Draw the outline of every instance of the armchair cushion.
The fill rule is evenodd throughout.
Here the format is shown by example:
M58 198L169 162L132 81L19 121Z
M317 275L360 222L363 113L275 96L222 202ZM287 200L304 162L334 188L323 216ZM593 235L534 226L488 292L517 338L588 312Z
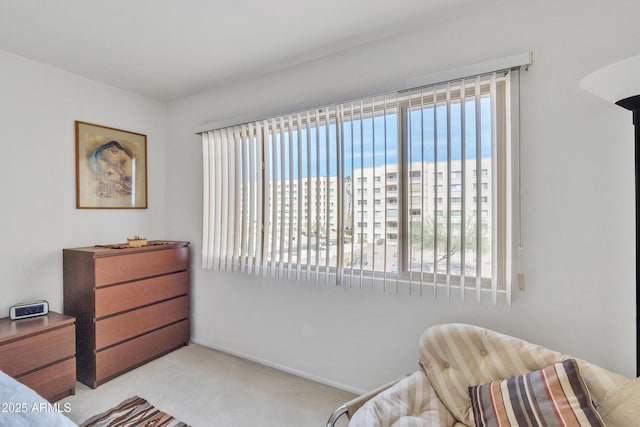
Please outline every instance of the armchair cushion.
M620 386L608 393L597 408L607 425L619 427L632 427L637 426L640 419L640 377L636 379Z
M450 427L454 425L456 421L435 393L424 373L419 370L383 391L374 398L365 403L352 417L349 424L350 427L430 427L437 426Z

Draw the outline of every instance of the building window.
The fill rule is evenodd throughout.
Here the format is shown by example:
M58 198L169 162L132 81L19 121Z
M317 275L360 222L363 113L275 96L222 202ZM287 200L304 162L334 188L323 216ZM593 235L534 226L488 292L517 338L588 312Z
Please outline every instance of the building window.
M504 71L327 107L203 133L205 196L204 204L203 265L208 268L274 275L296 272L296 276L318 281L320 276L340 284L381 278L383 285L428 287L457 286L463 298L467 291L476 296L490 290L495 302L498 292L510 296L510 243L509 195L504 192L510 177L510 127L505 121L518 119L508 111L512 102L517 101L517 91L509 88L515 71ZM354 228L364 229L374 216L377 238L369 242L367 234L354 232ZM377 182L374 193L385 193L369 206L365 182ZM304 197L295 197L298 188L303 189Z

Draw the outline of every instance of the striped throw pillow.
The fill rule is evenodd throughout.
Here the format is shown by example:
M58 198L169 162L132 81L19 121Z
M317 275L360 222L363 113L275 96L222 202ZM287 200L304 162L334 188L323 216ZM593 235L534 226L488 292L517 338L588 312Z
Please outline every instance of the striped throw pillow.
M497 380L487 384L469 387L469 391L476 427L516 426L579 427L593 426L604 427L604 423L594 407L588 390L579 372L576 360L570 359L555 364L541 370L504 380Z

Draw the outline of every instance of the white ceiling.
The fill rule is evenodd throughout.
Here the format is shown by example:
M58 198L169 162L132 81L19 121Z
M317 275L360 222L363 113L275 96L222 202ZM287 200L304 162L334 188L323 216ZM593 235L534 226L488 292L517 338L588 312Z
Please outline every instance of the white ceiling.
M168 101L238 80L251 78L402 32L431 24L488 5L496 0L170 0L0 0L0 48L68 71L161 101Z

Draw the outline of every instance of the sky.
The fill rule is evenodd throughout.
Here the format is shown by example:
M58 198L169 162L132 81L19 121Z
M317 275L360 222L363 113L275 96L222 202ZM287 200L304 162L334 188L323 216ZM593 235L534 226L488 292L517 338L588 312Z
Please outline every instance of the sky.
M337 176L338 139L336 123L331 123L328 127L324 125L311 127L308 133L305 127L299 133L296 129L292 133L276 134L275 140L269 135L270 146L269 161L276 180L312 176ZM448 157L448 135L450 126L451 160L461 160L463 155L462 128L461 117L461 102L451 102L448 112L446 104L439 104L434 114L433 107L415 108L407 115L407 128L409 133L406 157L412 162L421 162L446 161ZM344 176L352 176L353 170L398 163L398 115L395 109L384 114L378 114L361 119L344 121L342 125ZM476 159L476 126L475 99L470 99L465 104L464 143L466 159ZM491 157L491 135L490 98L482 97L480 104L480 158ZM301 148L302 163L298 165L298 152ZM274 152L277 156L274 168ZM293 143L288 142L291 137Z

